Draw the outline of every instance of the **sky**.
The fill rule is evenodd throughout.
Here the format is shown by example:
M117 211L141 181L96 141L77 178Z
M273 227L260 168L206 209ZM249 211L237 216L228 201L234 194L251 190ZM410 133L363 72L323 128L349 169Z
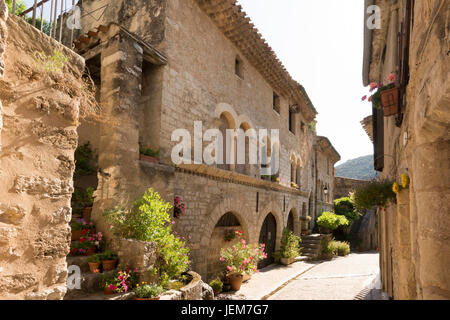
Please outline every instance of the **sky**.
M361 97L369 92L362 83L363 39L363 27L364 1L347 0L343 1L327 0L237 0L244 10L283 63L293 78L303 85L319 114L317 128L318 135L327 136L342 158L340 164L348 160L373 153L373 145L359 122L371 114L371 107L369 103L361 101Z
M357 157L373 154L373 146L359 122L372 113L369 103L361 101L361 97L369 91L362 84L363 26L364 1L348 0L344 1L328 0L237 0L252 21L283 63L293 78L303 85L319 114L317 128L318 135L327 136L343 159L338 164ZM26 0L27 6L32 6L34 0ZM72 0L65 0L69 6Z

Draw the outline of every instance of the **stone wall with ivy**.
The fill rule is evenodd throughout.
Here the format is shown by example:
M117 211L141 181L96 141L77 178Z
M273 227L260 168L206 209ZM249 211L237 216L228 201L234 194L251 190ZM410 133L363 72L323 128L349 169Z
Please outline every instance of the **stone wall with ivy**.
M79 56L15 16L6 17L4 1L0 0L0 57L5 53L0 63L3 76L0 80L0 99L2 104L1 113L4 122L1 134L2 148L0 152L0 299L62 299L66 291L67 266L66 259L70 245L70 227L71 211L70 200L73 189L74 152L77 145L77 130L82 91L82 76L84 69L84 59Z

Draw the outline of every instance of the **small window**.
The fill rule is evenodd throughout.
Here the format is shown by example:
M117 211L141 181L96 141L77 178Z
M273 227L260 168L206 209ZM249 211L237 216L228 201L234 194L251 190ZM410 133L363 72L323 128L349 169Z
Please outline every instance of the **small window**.
M240 58L237 56L235 60L235 74L241 78L243 79L243 64Z
M278 94L274 92L273 95L273 108L276 112L280 114L280 98Z
M305 124L302 120L301 123L301 131L304 132L305 132L306 128Z
M291 133L295 134L295 115L293 111L291 110L289 110L289 129Z

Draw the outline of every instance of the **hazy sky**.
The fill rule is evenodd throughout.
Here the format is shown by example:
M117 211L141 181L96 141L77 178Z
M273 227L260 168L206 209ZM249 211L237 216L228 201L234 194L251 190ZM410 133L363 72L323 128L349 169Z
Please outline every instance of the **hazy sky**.
M367 93L367 89L362 86L363 26L364 1L348 0L344 1L326 0L238 0L252 21L283 63L293 78L303 85L319 113L317 130L319 135L327 136L341 155L343 161L373 153L373 147L367 135L360 125L360 121L372 113L370 105L361 101L361 97Z
M317 130L319 135L327 136L341 155L343 161L373 153L373 147L367 135L360 125L360 121L371 113L370 104L361 101L361 97L368 92L362 85L363 25L364 1L350 0L343 1L329 0L238 0L252 21L283 63L294 79L303 85L319 113ZM27 4L32 5L33 0L26 0ZM66 0L67 4L71 4L71 0Z

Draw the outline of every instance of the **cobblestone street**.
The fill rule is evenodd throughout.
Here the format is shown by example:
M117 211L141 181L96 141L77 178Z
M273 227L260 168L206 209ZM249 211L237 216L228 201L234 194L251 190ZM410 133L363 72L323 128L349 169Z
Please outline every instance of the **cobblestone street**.
M337 258L331 261L321 263L313 268L292 280L272 295L267 298L270 300L355 300L360 293L366 291L370 292L368 288L376 284L379 271L379 255L375 253L366 253L364 254L352 254L344 258ZM358 297L360 299L365 297Z
M219 299L278 300L346 300L383 299L379 287L379 254L374 252L368 253L358 253L324 262L315 262L299 261L289 266L272 265L264 269L259 273L254 275L251 280L244 284L239 292L231 295L227 294L220 295Z

